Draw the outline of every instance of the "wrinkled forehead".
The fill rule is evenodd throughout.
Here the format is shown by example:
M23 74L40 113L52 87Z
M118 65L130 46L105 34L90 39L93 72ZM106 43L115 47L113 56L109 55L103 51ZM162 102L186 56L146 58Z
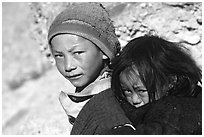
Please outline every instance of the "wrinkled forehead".
M131 84L129 85L133 85L137 82L140 81L140 77L137 69L136 66L133 65L129 67L124 70L120 73L120 80L121 84L125 85L129 84L127 85Z

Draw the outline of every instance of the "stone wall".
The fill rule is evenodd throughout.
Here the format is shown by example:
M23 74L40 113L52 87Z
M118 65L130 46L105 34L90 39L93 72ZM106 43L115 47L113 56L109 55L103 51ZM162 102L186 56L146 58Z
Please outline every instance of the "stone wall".
M110 3L105 2L101 4L103 4L107 9L114 23L116 31L123 47L127 42L133 38L141 36L147 34L155 34L166 38L171 41L182 43L189 48L192 55L196 60L199 66L202 66L202 56L201 52L202 36L202 3L183 2L177 3L162 3L158 2L152 3L141 3L137 2L133 3L124 2ZM44 50L46 55L49 57L51 56L47 50L46 40L47 30L51 22L58 13L66 7L67 5L72 3L31 3L31 7L35 16L35 30L34 37L38 36L37 40L42 45L41 49Z

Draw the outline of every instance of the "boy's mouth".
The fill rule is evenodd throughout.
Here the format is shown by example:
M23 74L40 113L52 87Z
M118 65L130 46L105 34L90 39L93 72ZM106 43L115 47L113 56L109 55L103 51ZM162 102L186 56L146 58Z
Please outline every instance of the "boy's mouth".
M78 75L74 75L66 76L66 78L70 79L74 79L72 80L80 78L82 75L83 74L76 74Z

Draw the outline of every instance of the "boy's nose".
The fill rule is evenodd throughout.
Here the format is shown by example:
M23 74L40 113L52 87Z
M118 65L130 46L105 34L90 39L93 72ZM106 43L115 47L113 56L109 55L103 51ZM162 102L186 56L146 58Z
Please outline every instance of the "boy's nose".
M65 57L64 63L65 71L65 72L69 72L75 69L76 67L72 64L74 64L72 57Z

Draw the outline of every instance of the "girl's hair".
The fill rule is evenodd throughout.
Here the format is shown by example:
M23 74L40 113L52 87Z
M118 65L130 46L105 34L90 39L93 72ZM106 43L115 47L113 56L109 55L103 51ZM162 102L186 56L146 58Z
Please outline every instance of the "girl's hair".
M165 40L159 37L146 35L146 36L139 37L132 40L126 45L119 56L115 58L112 65L113 71L112 78L111 82L112 88L119 97L124 97L123 92L121 88L120 79L120 73L129 67L130 71L136 68L139 74L141 80L148 91L149 97L149 101L151 102L155 100L155 97L160 98L165 95L188 96L197 96L193 89L199 81L201 84L201 70L196 64L192 57L185 52L181 45L171 42Z

